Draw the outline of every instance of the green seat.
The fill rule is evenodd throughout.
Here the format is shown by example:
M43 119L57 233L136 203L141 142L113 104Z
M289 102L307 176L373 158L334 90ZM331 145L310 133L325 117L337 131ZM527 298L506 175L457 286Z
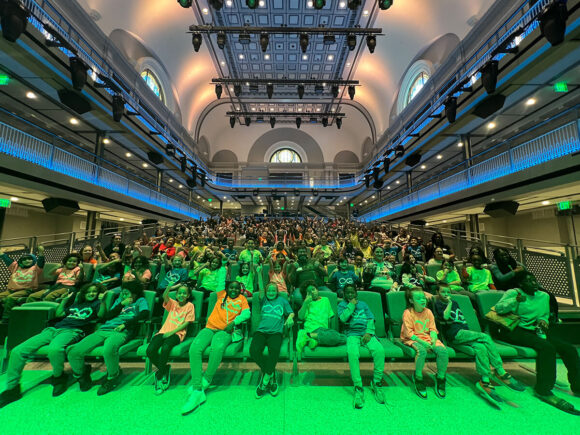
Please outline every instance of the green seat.
M427 274L427 275L436 279L436 275L439 270L441 270L441 265L437 264L426 264L425 267Z
M41 285L42 284L47 284L55 281L56 280L56 276L54 274L55 271L62 266L60 263L50 263L46 262L44 266L42 271L42 275L39 281Z
M83 263L82 265L84 274L83 283L88 283L92 281L94 274L95 268L93 264L91 263Z
M495 306L506 292L501 291L485 291L476 293L476 298L482 320L485 319L485 314L489 312L493 306ZM516 345L499 340L494 340L495 342L502 345L511 347L515 349L518 357L531 358L535 358L537 355L536 351L530 348ZM489 326L488 321L484 320L486 332L489 332Z

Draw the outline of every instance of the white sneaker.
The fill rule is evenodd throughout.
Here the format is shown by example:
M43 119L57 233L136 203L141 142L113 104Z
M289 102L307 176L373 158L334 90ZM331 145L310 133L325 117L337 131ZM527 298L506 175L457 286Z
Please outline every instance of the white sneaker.
M206 402L206 397L205 393L201 390L194 390L190 395L186 402L182 408L182 415L188 414L194 411L199 408L202 404Z
M211 384L210 383L205 377L206 376L202 376L202 390L204 391L209 388Z

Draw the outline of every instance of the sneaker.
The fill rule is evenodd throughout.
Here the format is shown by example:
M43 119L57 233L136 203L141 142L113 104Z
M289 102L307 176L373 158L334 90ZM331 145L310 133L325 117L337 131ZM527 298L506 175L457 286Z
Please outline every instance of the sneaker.
M84 366L84 370L83 373L80 378L78 378L79 385L81 392L85 392L91 389L92 385L93 385L91 377L91 370L92 370L91 366L87 364L87 365Z
M265 374L261 373L256 389L255 396L258 399L262 398L267 393L269 389L269 385L264 385L263 380L264 375Z
M436 395L440 398L445 398L446 396L446 378L440 379L436 376L435 379L435 391Z
M377 403L382 404L386 403L385 402L384 394L382 390L382 383L381 381L377 382L371 381L371 389L373 393L375 399Z
M277 395L279 391L279 386L277 381L276 372L274 372L270 380L269 385L269 391L272 396L277 396Z
M183 416L184 415L188 414L198 409L202 404L206 402L206 396L203 390L194 390L189 396L181 411Z
M156 395L160 395L165 391L162 386L162 381L159 370L157 371L154 376L154 390Z
M163 376L161 380L161 386L163 390L164 391L168 389L170 385L171 366L169 365L167 365L166 373Z
M486 383L481 380L475 384L476 388L483 397L487 400L491 399L494 402L498 402L498 403L503 401L499 395L495 392L495 388L489 383Z
M526 390L526 386L518 381L514 378L507 372L501 377L497 372L493 372L493 380L497 382L500 385L504 385L508 387L513 390L521 392Z
M362 409L364 405L365 400L364 399L364 391L362 387L355 387L354 392L354 398L353 405L355 409Z
M64 373L60 375L62 376L56 377L52 376L51 382L53 386L52 396L57 397L61 395L65 392L66 392L68 385L68 374Z
M96 395L100 396L104 395L112 391L120 384L121 374L121 370L119 370L119 373L113 378L107 378L107 379L99 388Z
M202 390L204 390L204 391L210 388L211 384L205 377L206 376L202 376Z
M11 389L3 391L0 395L0 408L2 408L13 402L17 401L17 400L21 399L22 395L21 392L20 385L17 386Z
M297 357L300 361L303 351L304 347L309 344L309 337L305 334L299 334L299 336L296 342Z
M412 377L414 388L414 390L418 396L424 399L427 399L427 390L423 381L423 379L417 379L414 373Z

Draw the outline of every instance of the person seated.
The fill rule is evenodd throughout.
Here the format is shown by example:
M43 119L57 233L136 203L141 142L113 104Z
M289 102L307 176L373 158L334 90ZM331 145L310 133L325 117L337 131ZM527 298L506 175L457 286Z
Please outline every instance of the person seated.
M413 256L407 254L404 259L401 269L401 284L407 288L420 287L427 291L430 284L434 284L436 282L435 278L425 274L421 266L421 272L417 271L417 266ZM426 296L430 299L431 295L427 292Z
M435 248L433 253L433 257L428 260L427 264L430 265L442 265L445 260L444 252L442 248L438 247L436 248Z
M189 271L189 279L193 280L197 279L197 290L204 292L204 297L213 292L225 290L226 286L226 280L229 264L225 255L220 253L212 258L209 262L202 265L198 268Z
M384 259L384 251L382 247L377 245L374 249L373 254L373 260L367 261L364 273L365 281L372 292L374 289L382 293L386 293L392 289L396 289L398 285L394 280L395 274L393 265Z
M27 303L34 302L42 300L56 302L77 290L84 279L84 269L80 266L81 262L80 254L76 253L70 253L63 258L61 267L55 270L53 274L56 278L56 282L47 289L38 291L30 294L26 300Z
M556 335L548 322L550 309L549 296L546 292L541 291L535 276L528 272L520 274L518 288L507 290L495 306L495 310L499 315L513 313L519 316L519 323L512 331L502 327L492 327L491 331L494 336L508 343L533 348L536 352L536 384L534 388L536 396L541 400L561 410L576 415L580 415L580 410L575 409L572 404L558 397L552 392L556 379L556 355L560 356L568 372L568 378L573 395L580 395L580 359L576 348Z
M81 263L83 264L87 263L88 264L96 265L97 261L94 257L95 253L93 248L89 245L84 245L86 246L83 246L80 252L81 258Z
M328 245L328 239L326 235L321 235L320 242L314 249L312 254L315 258L320 252L324 260L328 262L334 255L334 251L330 245Z
M402 246L407 244L412 236L410 236L407 232L406 228L402 227L399 228L399 233L394 238L394 242L395 242Z
M423 291L420 287L406 289L406 298L408 307L403 314L401 333L400 337L404 344L411 347L416 351L415 360L415 371L412 378L416 394L423 399L427 399L427 391L423 379L423 370L428 352L433 352L436 356L436 364L437 368L435 392L440 399L446 397L446 374L448 362L448 350L438 338L438 334L433 313L426 306L427 300Z
M234 244L235 242L234 238L228 238L227 241L227 246L221 251L224 255L227 260L231 262L235 262L237 258L238 254L238 251L234 248Z
M8 268L9 276L5 291L0 291L0 308L3 307L2 314L2 321L7 322L13 307L18 304L20 300L26 298L32 293L38 290L39 284L39 280L42 274L45 263L44 248L42 245L38 247L38 257L32 254L24 254L17 260L12 260L4 251L0 249L0 258Z
M386 240L383 245L383 247L385 254L388 258L392 258L394 260L390 262L393 264L397 263L397 258L400 251L401 251L401 247L393 242L389 240Z
M114 234L110 244L103 249L101 247L100 243L96 243L97 251L98 249L101 256L101 261L106 262L110 261L110 257L111 253L115 252L121 255L125 252L125 245L122 241L122 235L118 233Z
M498 290L509 290L518 287L518 285L521 275L527 271L524 265L517 262L509 253L505 248L496 248L493 253L495 264L491 264L490 269L494 282Z
M315 259L309 259L308 256L306 247L300 246L297 252L297 261L288 267L288 279L290 283L295 289L292 295L292 299L297 307L302 304L304 294L300 290L306 282L313 281L315 286L321 290L331 290L324 285L324 279L326 276L326 270L320 261Z
M152 250L153 254L162 253L160 254L165 254L168 259L172 259L176 254L175 239L172 237L168 237L165 243L162 242L155 245Z
M354 263L357 256L363 257L363 253L359 249L355 248L351 239L346 239L345 242L344 247L341 252L341 256L346 258L349 262L350 263Z
M462 284L461 278L459 274L454 267L454 263L450 260L444 260L441 266L441 270L437 271L436 275L436 279L439 284L443 284L448 286L452 292L462 292L465 290Z
M330 288L337 293L338 297L341 298L343 297L343 291L345 286L349 284L355 285L355 287L359 285L361 281L354 271L348 268L349 264L346 258L343 257L338 260L338 266L330 275L328 279L328 283Z
M139 321L148 318L150 309L144 295L143 285L137 281L124 283L120 294L111 307L103 316L106 321L98 330L84 338L79 342L71 346L68 350L68 358L74 377L79 383L81 392L87 391L92 387L91 372L91 365L85 365L85 355L97 347L103 345L103 357L107 370L106 380L100 387L96 393L100 396L110 392L120 384L121 370L119 364L119 348L136 334L139 328Z
M55 316L59 321L52 326L44 329L38 334L33 336L16 346L10 353L7 371L6 389L0 394L0 408L22 398L20 383L23 370L30 356L43 346L48 345L48 358L52 367L52 375L51 382L53 386L52 397L61 396L67 389L68 378L64 370L64 364L66 357L65 349L71 344L81 339L91 327L94 320L105 315L104 303L98 298L104 294L105 288L96 282L83 285L76 296L70 295L62 300L56 311Z
M103 263L95 266L95 270L92 282L101 284L107 289L112 289L121 285L121 275L123 270L123 266L120 259L115 259L107 263Z
M457 302L451 299L451 288L447 285L441 283L438 287L438 296L435 300L434 310L436 319L441 326L448 343L452 345L465 345L471 347L475 354L476 371L482 377L476 384L476 389L486 397L496 402L503 401L497 394L494 387L491 383L491 378L500 385L504 385L516 391L524 391L525 387L505 371L502 360L494 343L490 336L483 332L470 330ZM493 377L490 368L490 364L494 369Z
M413 255L417 262L421 262L422 263L426 261L425 247L419 244L418 238L412 235L409 240L409 244L406 245L403 250L403 256L408 254Z
M298 359L300 359L305 346L315 349L318 345L332 347L346 344L346 336L333 329L330 328L330 321L334 314L328 298L320 296L318 288L312 280L303 284L302 290L305 294L304 302L298 313L298 318L304 321L304 327L298 331L296 343L296 347Z
M189 354L192 382L188 398L182 409L182 414L187 414L199 408L206 400L205 390L209 387L220 364L227 346L237 337L231 338L234 331L240 332L235 328L250 318L250 310L247 300L241 293L240 283L233 281L228 284L227 289L217 293L217 299L209 317L205 328L200 331L193 341L189 350ZM205 373L203 372L202 359L203 353L208 346L211 346L209 360Z
M385 350L375 335L374 317L368 305L364 302L357 299L358 295L355 285L347 284L344 288L344 299L338 305L338 315L340 320L345 326L347 352L351 376L354 386L354 408L361 409L364 405L364 393L359 363L360 353L360 347L366 347L372 355L374 367L373 378L371 382L371 389L377 403L384 404L385 400L382 388L382 381L385 362Z
M364 281L363 280L364 268L364 258L361 253L355 257L353 266L355 274L359 277L360 282Z
M373 249L370 244L370 242L367 238L363 238L360 243L360 250L362 253L365 260L371 260L373 257Z
M426 258L431 259L435 254L435 249L440 248L445 259L453 259L454 255L449 245L445 244L442 234L439 232L437 232L432 235L431 240L426 247Z
M483 267L483 258L478 255L473 255L471 259L472 266L465 267L465 263L464 262L463 276L467 283L467 291L459 292L459 293L467 295L475 304L475 293L482 291L496 290L491 273L489 270Z
M268 272L269 276L269 281L277 286L279 292L288 294L288 289L287 276L286 269L287 271L288 262L284 263L278 260L273 262L271 257L269 257L270 267Z
M255 240L251 238L246 240L245 249L240 253L238 258L238 262L243 263L248 263L252 262L255 265L261 265L263 262L263 257L259 250L255 249Z
M149 260L144 256L138 256L131 261L130 267L125 267L125 272L122 279L122 282L128 282L136 280L142 283L144 287L147 287L152 278L152 274L150 268Z
M184 263L183 257L179 256L174 256L171 263L165 253L160 257L165 268L165 274L162 279L159 280L156 291L159 295L165 290L170 282L173 283L173 290L177 290L179 285L188 281L189 274L188 273L188 269L184 267L183 263Z

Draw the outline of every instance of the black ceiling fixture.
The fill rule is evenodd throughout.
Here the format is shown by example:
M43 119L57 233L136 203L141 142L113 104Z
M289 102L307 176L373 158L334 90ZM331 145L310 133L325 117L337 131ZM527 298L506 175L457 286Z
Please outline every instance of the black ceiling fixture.
M304 95L304 89L305 91L304 85L301 85L301 84L297 86L297 90L298 96L301 100L302 99Z
M496 60L490 60L481 70L481 78L482 84L486 90L487 94L493 94L496 89L498 75L499 69L498 71L499 62Z
M367 36L366 40L368 49L371 54L374 53L376 46L376 36L372 35L367 35Z
M227 41L226 34L223 32L218 32L217 37L217 44L219 48L223 50Z
M163 163L163 156L159 153L155 151L149 151L147 154L148 158L153 164L158 165L162 163Z
M16 42L22 33L25 31L29 14L28 12L19 6L18 2L14 2L5 2L0 5L0 12L1 16L0 21L1 24L3 37L10 42Z
M383 161L383 168L386 176L388 174L390 170L390 160L389 158L385 158Z
M197 32L192 34L192 44L195 52L199 52L199 50L202 44L202 37L201 33L197 33Z
M166 147L166 154L170 157L175 157L176 149L174 145L170 144L169 143Z
M72 85L74 89L79 91L82 90L87 80L87 71L88 67L77 57L71 57L70 60L70 72Z
M352 51L356 48L357 42L357 38L355 34L351 33L350 32L347 36L347 46L350 51Z
M301 49L303 53L306 53L309 43L309 35L306 33L301 33L300 35L299 42Z
M378 4L380 9L383 10L388 10L393 4L393 0L378 0Z
M297 117L296 120L296 125L299 130L302 122L302 121L301 117Z
M268 33L262 33L260 36L260 44L262 52L266 52L269 44L269 37Z
M337 117L335 121L336 123L337 129L341 129L342 123L342 119L341 117Z
M339 92L339 86L333 85L331 89L332 91L333 98L338 98Z
M189 188L193 189L197 187L197 180L195 176L193 177L188 177L186 181L186 185L187 184Z
M361 4L361 0L348 0L348 8L352 10L356 10L360 5Z
M405 163L407 166L412 167L416 166L421 160L422 155L418 152L415 152L406 158Z
M241 44L245 45L250 44L251 41L250 34L244 31L239 34L238 41Z
M327 127L328 125L328 121L329 121L327 117L323 117L325 118L322 118L322 123L323 127Z
M271 99L273 95L274 89L274 88L273 84L269 83L266 87L268 98Z
M449 97L445 102L444 104L445 108L445 115L449 123L454 123L456 120L457 102L457 98L455 97Z
M247 116L246 116L244 120L245 120L245 124L246 126L250 126L251 122L251 117Z
M348 88L348 94L351 100L353 100L355 95L356 89L355 91L355 86L351 85Z
M566 32L566 23L568 15L566 4L562 2L558 1L552 4L540 17L539 20L541 33L552 46L558 45L564 41Z
M405 151L404 146L402 145L397 145L395 148L395 156L398 158L402 157L404 155Z
M116 122L120 122L124 113L124 109L125 101L122 96L118 95L114 95L112 98L112 108L113 120Z
M239 97L241 93L241 84L235 84L234 87L234 95L237 97Z
M221 10L223 6L224 3L223 0L209 0L210 5L216 10Z
M326 4L326 0L314 0L313 3L314 8L318 10L322 9Z
M374 188L377 189L381 189L383 186L384 182L381 180L380 175L380 170L377 168L376 167L373 171L372 175L374 180L373 185Z
M185 155L179 158L181 172L185 174L187 171L187 158Z
M177 0L178 3L184 8L190 8L192 6L193 0Z
M220 99L222 94L222 85L220 84L216 84L215 88L215 92L218 99Z
M314 27L308 28L288 26L280 27L262 27L240 26L217 26L209 24L203 25L193 25L189 26L189 33L203 33L210 34L220 32L243 35L248 37L248 43L250 34L261 35L262 33L275 34L294 34L307 37L314 34L327 35L354 35L356 40L356 35L369 35L371 34L378 35L382 34L382 28L346 27Z
M371 178L370 174L365 174L364 177L365 187L368 189L370 186L370 178Z
M234 116L230 116L230 124L231 128L234 128L236 121L236 117Z
M274 128L276 123L276 118L274 117L270 117L270 122L271 128Z

